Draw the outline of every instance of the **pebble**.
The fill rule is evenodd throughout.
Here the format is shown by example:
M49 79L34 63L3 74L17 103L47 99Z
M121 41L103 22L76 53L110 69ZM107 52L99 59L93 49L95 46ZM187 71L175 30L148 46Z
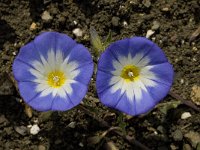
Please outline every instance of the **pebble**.
M83 36L83 32L80 28L76 28L72 31L73 33L76 37L82 37Z
M181 119L186 119L192 116L190 112L184 112L183 114L182 112Z
M112 21L111 19L112 25L116 27L119 26L119 22L120 18L118 17L112 17Z
M27 133L27 127L23 126L18 126L20 127L16 126L18 127L14 127L15 131L21 135L25 136Z
M183 146L183 150L192 150L191 146L188 144L184 144Z
M146 38L148 38L154 34L156 32L152 30L148 30L146 34Z
M191 94L190 95L191 99L195 104L200 106L200 86L194 85L192 88Z
M45 11L42 13L42 17L41 15L42 20L47 21L52 20L52 17L48 11Z
M38 148L38 150L46 150L46 147L42 145L39 145Z
M124 27L128 26L128 23L125 21L123 21L123 25Z
M173 139L176 141L182 141L183 137L183 135L181 131L182 130L176 129L178 130L174 130L176 131L172 133Z
M151 5L151 1L149 0L143 0L142 2L145 7L149 8Z
M0 119L0 124L7 122L8 122L8 121L3 114L2 116L1 114Z
M163 8L162 9L163 12L168 12L169 10L169 8L167 7L165 7Z
M33 22L30 27L31 32L32 31L35 30L37 25L35 24L37 23Z
M67 126L71 128L75 128L76 122L70 122Z
M39 133L40 129L38 125L36 124L34 125L30 128L30 134L35 135Z
M160 25L161 24L157 21L153 21L153 26L150 28L154 31L155 31L159 29Z
M157 127L157 129L158 131L163 134L167 132L166 131L164 127L160 125Z
M190 143L194 149L195 148L196 148L198 143L200 143L200 134L196 132L192 131L189 132L184 135L184 136Z

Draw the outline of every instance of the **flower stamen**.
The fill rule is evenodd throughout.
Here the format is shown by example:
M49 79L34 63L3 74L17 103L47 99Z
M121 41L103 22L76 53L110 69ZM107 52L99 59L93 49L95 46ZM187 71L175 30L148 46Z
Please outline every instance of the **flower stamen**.
M122 69L121 74L120 76L126 80L124 81L130 82L138 79L140 70L139 69L139 68L133 65L128 65L126 66Z
M59 88L60 87L65 83L66 79L66 78L63 72L59 71L53 71L52 73L51 71L48 75L47 81L50 86L54 88Z

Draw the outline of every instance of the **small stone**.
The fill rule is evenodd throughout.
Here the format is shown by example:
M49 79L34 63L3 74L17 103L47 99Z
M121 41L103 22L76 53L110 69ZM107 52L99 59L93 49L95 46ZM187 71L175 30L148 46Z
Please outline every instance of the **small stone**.
M7 122L8 122L8 121L3 114L2 116L1 114L0 119L0 124Z
M183 139L183 135L181 131L182 130L177 129L176 131L172 133L173 139L176 141L181 141Z
M200 134L196 132L192 131L190 131L190 132L185 134L184 137L189 141L193 148L196 148L198 143L200 143Z
M73 22L75 26L76 25L78 24L77 21L74 20Z
M165 7L161 10L164 12L168 12L169 10L169 8L167 7Z
M37 23L33 22L30 27L31 32L32 31L35 30L37 25L35 24Z
M7 135L11 135L13 131L12 132L12 127L11 127L4 128L5 131Z
M128 23L125 21L123 21L123 25L124 27L128 26Z
M79 144L80 147L84 147L83 143L81 141Z
M191 113L189 112L184 112L183 114L182 112L181 119L186 119L190 117L191 117Z
M192 150L191 146L188 144L184 144L183 146L183 150Z
M166 131L164 127L160 125L160 126L157 127L157 129L159 132L163 134L167 132Z
M68 127L73 128L75 128L76 122L72 122L68 124Z
M80 28L76 28L72 31L74 35L78 37L82 37L83 36L83 32Z
M200 106L200 86L194 85L192 88L191 94L190 95L191 99L195 104Z
M152 36L152 35L156 32L152 30L148 30L146 36L146 38L148 38Z
M154 31L158 30L160 26L160 23L157 21L155 21L154 20L153 25L151 29Z
M23 126L18 126L20 127L14 127L15 131L21 135L23 135L23 136L27 134L27 127Z
M151 5L151 4L150 0L143 0L142 2L145 7L149 8Z
M42 145L39 145L38 148L38 150L46 150L46 147Z
M112 21L111 19L112 25L116 27L119 26L119 22L120 18L118 17L112 17Z
M42 14L41 18L43 19L41 20L48 21L52 20L52 17L48 11L44 11Z
M36 124L32 126L30 130L30 134L35 135L39 133L40 129L38 125Z

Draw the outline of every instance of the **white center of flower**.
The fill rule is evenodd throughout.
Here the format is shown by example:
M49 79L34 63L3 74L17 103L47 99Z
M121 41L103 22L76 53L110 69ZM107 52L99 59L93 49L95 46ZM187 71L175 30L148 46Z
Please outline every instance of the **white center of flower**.
M40 55L40 59L32 62L34 68L30 69L31 74L35 76L34 82L38 83L36 87L36 92L41 92L40 96L46 96L51 93L54 98L57 95L64 98L69 94L70 95L73 91L71 85L72 83L76 83L77 82L73 79L75 78L79 75L80 71L81 70L77 69L80 65L75 61L69 61L69 56L65 58L63 56L62 52L59 50L55 51L50 49L47 53L47 58L46 58L42 55Z

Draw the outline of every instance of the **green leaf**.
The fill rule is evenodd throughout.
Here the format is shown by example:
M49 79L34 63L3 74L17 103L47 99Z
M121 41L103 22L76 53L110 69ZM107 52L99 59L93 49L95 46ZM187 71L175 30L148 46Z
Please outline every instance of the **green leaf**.
M106 39L103 44L104 48L106 48L111 44L112 40L112 33L110 29L109 32L106 38Z
M159 108L158 106L158 108L162 113L167 114L168 110L172 109L176 109L181 103L181 101L172 101L164 103L162 105L161 104Z
M100 37L94 28L95 27L91 27L90 29L91 43L93 46L95 51L94 51L96 56L97 56L101 53L100 52L104 50L104 47L102 41Z

